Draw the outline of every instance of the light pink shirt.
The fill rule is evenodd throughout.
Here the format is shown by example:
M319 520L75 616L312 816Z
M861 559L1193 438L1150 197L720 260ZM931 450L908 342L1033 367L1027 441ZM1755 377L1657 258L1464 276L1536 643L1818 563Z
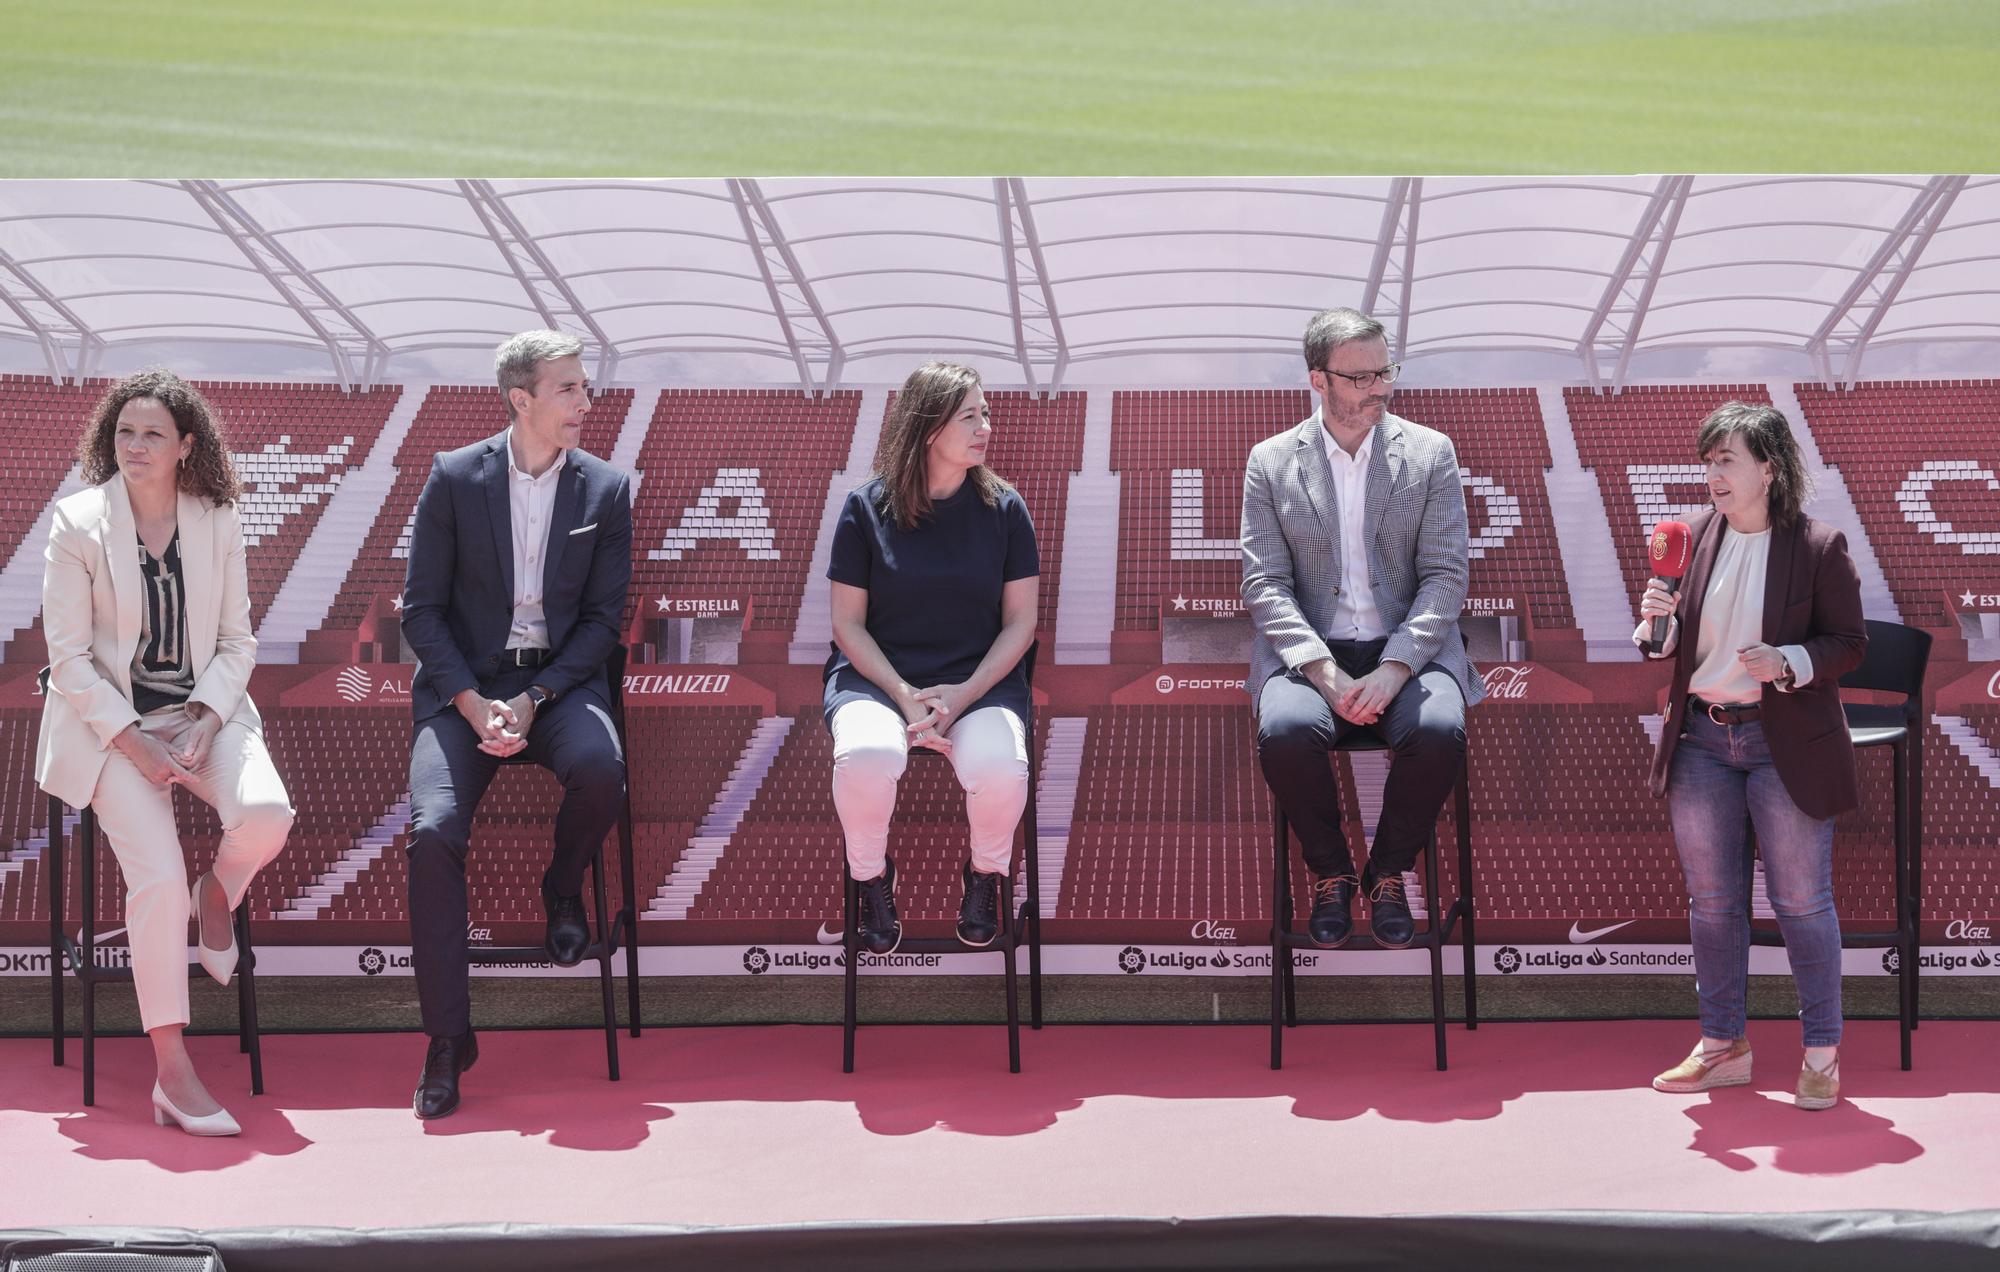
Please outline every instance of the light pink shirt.
M1367 475L1375 433L1371 429L1351 457L1321 423L1321 437L1333 477L1340 529L1342 575L1334 610L1330 638L1342 641L1370 641L1387 636L1374 596L1364 527Z
M514 576L514 610L506 647L549 649L550 645L543 607L543 581L551 518L559 480L566 463L567 452L560 452L554 464L537 478L517 467L513 431L510 427L506 449Z

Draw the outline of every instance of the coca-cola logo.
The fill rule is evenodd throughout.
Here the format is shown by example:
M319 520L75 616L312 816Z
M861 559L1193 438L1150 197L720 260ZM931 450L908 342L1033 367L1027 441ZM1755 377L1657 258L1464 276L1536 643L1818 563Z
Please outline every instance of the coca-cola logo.
M1500 665L1488 669L1482 677L1488 698L1524 700L1528 693L1528 679L1533 668L1529 666Z
M1997 669L1987 682L1986 689L1987 694L1990 699L2000 700L2000 669Z

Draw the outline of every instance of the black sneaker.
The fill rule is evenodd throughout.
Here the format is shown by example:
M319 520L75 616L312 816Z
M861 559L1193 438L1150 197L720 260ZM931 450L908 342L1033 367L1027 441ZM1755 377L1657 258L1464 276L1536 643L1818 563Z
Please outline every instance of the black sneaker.
M1370 907L1370 920L1373 936L1385 948L1404 948L1411 944L1415 934L1414 922L1407 901L1402 874L1378 875L1370 867L1366 884Z
M968 862L962 868L964 891L957 924L957 936L961 943L973 947L984 947L992 943L999 931L999 904L1003 880L1002 874L974 872Z
M1354 875L1316 876L1312 877L1312 908L1308 921L1308 934L1317 947L1329 949L1339 948L1347 943L1352 933L1351 903L1359 881Z
M897 950L903 935L894 900L894 864L886 860L883 873L877 878L860 883L860 924L858 937L861 950L874 955L886 955Z

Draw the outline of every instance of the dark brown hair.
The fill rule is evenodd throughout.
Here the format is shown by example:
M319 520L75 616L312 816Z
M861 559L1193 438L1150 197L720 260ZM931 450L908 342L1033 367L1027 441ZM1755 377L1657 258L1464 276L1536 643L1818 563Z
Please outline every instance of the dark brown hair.
M882 507L899 530L912 531L932 512L928 487L927 450L932 439L956 415L971 388L983 386L979 374L968 366L932 360L914 370L903 384L889 410L877 455L876 474L883 481ZM982 463L971 468L966 477L988 507L996 505L1001 495L1013 488Z
M77 450L83 477L90 484L100 484L118 472L115 451L115 435L119 414L130 401L147 398L158 402L173 416L179 436L195 438L187 459L178 466L178 490L204 497L217 506L234 502L242 496L242 486L231 459L227 443L208 403L194 387L167 370L155 368L130 375L114 383L97 404Z
M1739 438L1754 459L1772 464L1771 479L1767 495L1770 516L1774 524L1789 527L1795 522L1812 491L1799 449L1784 415L1773 406L1730 401L1716 407L1702 423L1696 441L1696 457L1705 463L1710 454L1732 436Z

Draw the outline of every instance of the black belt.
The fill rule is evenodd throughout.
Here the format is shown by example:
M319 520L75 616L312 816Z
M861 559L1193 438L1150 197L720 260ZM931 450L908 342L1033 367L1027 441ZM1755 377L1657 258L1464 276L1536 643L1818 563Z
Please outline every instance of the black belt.
M553 651L534 647L504 649L499 660L502 665L530 668L538 668L550 661Z
M1761 704L1722 704L1708 703L1690 694L1688 701L1690 712L1703 714L1712 722L1720 725L1731 726L1745 724L1758 720L1761 713Z

